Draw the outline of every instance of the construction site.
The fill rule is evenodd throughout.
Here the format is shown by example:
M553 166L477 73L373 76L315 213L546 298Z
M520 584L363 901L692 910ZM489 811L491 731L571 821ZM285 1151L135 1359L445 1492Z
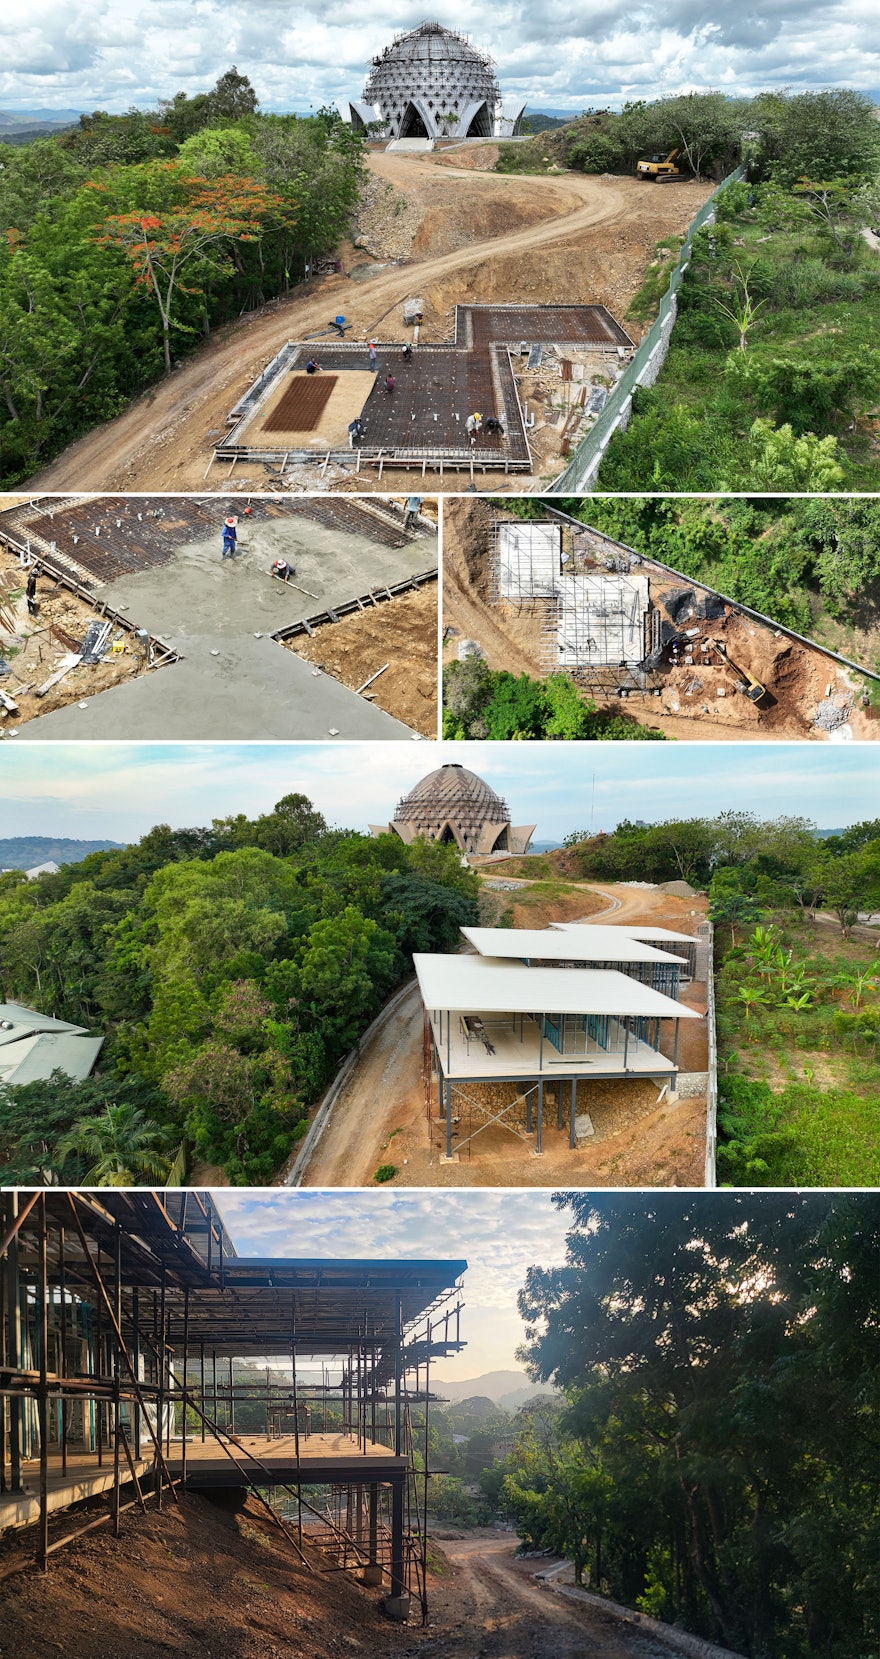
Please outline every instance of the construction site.
M480 657L490 668L538 678L565 672L594 706L678 739L715 740L801 739L838 742L876 739L880 733L869 690L879 676L581 522L549 508L537 519L517 519L489 500L446 502L444 514L444 664Z
M235 499L187 497L37 497L0 511L0 737L25 739L166 738L432 739L437 733L438 506L436 500L331 500L325 497Z
M407 153L371 142L361 203L332 260L296 288L219 330L127 410L78 440L29 481L30 490L161 490L243 494L265 489L400 492L424 477L458 492L485 479L493 489L536 489L555 475L592 422L644 329L626 315L662 242L682 237L713 186L688 178L651 192L634 176L601 177L569 172L544 177L496 173L497 143L472 138L453 147ZM473 412L502 420L504 434L480 431L472 450L464 425ZM357 417L366 428L355 449L348 449L347 427ZM390 398L383 389L389 368L396 382ZM311 357L321 366L308 378L304 367ZM377 342L376 365L369 364L369 341Z
M458 952L414 957L415 979L390 1003L323 1100L305 1139L282 1178L287 1185L370 1185L377 1167L393 1160L391 1179L401 1186L701 1186L711 1175L714 1030L711 989L711 933L704 899L682 882L668 890L572 881L555 901L542 902L516 859L516 876L508 879L504 859L494 855L470 860L482 876L481 927L462 927Z
M459 1350L464 1261L240 1257L210 1193L139 1190L104 1194L22 1191L3 1197L2 1460L0 1464L0 1579L12 1582L33 1564L50 1574L61 1551L75 1557L83 1537L107 1527L123 1556L138 1551L138 1526L123 1525L123 1516L142 1521L193 1500L250 1505L278 1534L292 1578L338 1572L352 1576L392 1620L427 1619L426 1557L431 1367ZM266 1380L253 1379L254 1359ZM247 1361L248 1381L235 1376Z
M344 468L359 481L372 475L378 484L387 469L448 482L464 472L470 481L492 474L534 473L554 459L565 458L594 421L631 356L634 342L603 305L456 304L453 340L447 344L424 344L419 339L424 300L415 297L403 306L402 320L412 340L373 342L288 342L228 414L226 435L215 445L214 461L264 465L275 484L283 484L286 472L318 457L324 478L329 467ZM531 450L535 425L542 433L540 466Z

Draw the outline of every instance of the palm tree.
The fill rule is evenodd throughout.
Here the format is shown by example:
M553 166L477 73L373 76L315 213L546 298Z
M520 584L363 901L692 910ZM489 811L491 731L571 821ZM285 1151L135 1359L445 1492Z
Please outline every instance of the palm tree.
M83 1183L99 1186L126 1186L148 1184L154 1180L165 1181L171 1160L164 1131L131 1104L108 1105L102 1115L79 1120L57 1143L54 1156L59 1163L72 1153L90 1164L82 1178Z

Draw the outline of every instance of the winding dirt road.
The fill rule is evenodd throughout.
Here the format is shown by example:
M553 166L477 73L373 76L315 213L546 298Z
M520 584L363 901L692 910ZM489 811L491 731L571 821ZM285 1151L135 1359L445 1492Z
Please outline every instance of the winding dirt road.
M477 239L438 255L430 249L359 284L342 273L300 286L292 295L217 331L193 357L115 418L70 446L26 485L31 490L203 490L214 438L223 430L229 409L285 341L325 330L329 318L342 311L353 325L350 338L391 337L398 331L383 320L411 293L428 295L424 339L448 337L448 313L455 301L601 301L619 312L622 292L634 293L658 236L685 227L711 187L688 183L652 193L636 180L568 174L550 178L458 172L427 157L371 155L371 170L398 189L423 195L433 227L426 241L442 247L448 240L443 211L460 215L464 188L473 204ZM228 473L215 466L207 487L220 488ZM348 269L362 257L349 247L342 262ZM267 486L262 467L254 487Z
M537 1586L528 1567L514 1563L510 1534L497 1538L485 1537L442 1542L442 1550L455 1566L455 1580L450 1586L446 1581L432 1591L432 1623L456 1625L428 1645L437 1659L528 1659L669 1659L674 1650L623 1622L619 1617L585 1603L579 1604Z

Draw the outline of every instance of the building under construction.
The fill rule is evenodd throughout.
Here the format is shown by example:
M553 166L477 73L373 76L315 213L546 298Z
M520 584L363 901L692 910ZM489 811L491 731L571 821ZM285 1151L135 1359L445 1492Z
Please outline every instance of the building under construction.
M546 356L562 360L577 352L598 376L613 380L634 348L630 337L603 304L457 304L452 341L419 340L419 312L403 312L402 323L412 325L414 338L374 342L347 340L345 317L327 323L328 340L288 341L228 413L225 434L214 443L214 462L263 464L276 480L308 461L319 463L322 480L331 464L364 481L370 472L380 482L385 469L443 473L531 473L534 469L529 434L535 418L523 406L519 385L522 373ZM467 424L476 413L482 418L475 430ZM586 399L588 387L584 380L577 398Z
M357 131L369 131L374 135L429 147L436 138L488 138L519 134L525 109L524 99L503 102L492 58L471 44L465 35L428 20L415 29L400 34L372 60L362 99L341 101L338 106L344 120Z
M483 779L458 763L448 763L425 776L407 795L399 800L392 821L386 825L370 825L370 832L375 836L387 833L395 834L407 845L419 837L458 846L464 854L487 855L494 853L525 854L536 825L513 827L507 803Z
M7 1572L35 1561L45 1572L55 1552L104 1525L119 1537L122 1514L186 1502L188 1492L246 1491L254 1496L288 1540L294 1569L348 1571L384 1592L385 1613L406 1620L412 1602L426 1615L426 1510L430 1478L428 1429L432 1362L459 1351L460 1282L466 1261L241 1258L210 1195L195 1191L8 1192L2 1199L2 1311L0 1527L33 1544L29 1553L16 1553ZM256 1365L269 1368L255 1384Z

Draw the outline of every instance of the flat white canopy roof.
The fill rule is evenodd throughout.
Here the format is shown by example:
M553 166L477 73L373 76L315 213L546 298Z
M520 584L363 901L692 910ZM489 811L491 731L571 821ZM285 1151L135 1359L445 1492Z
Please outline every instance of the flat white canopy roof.
M595 925L576 928L562 934L552 929L512 929L464 926L460 931L482 956L589 962L656 963L666 965L675 960L685 963L685 958L674 958L612 926Z
M655 939L692 944L696 942L695 935L675 932L660 926L640 926L636 927L621 923L614 930L635 940L649 941ZM551 922L550 927L555 929L574 932L582 931L594 931L593 925L586 923Z
M562 1013L671 1018L701 1018L698 1012L613 969L603 970L529 967L517 960L468 955L417 953L413 959L423 1001L428 1009L470 1013Z

